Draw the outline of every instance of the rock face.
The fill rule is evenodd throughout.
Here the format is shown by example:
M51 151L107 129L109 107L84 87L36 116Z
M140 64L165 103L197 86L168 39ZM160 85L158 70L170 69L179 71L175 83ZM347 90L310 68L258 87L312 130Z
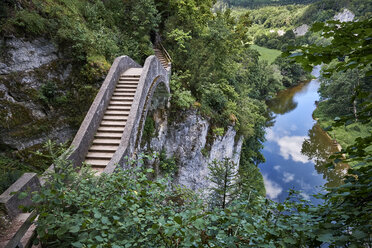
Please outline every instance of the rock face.
M30 41L26 41L22 39L11 38L5 41L0 41L0 46L5 47L7 54L2 58L7 57L8 59L0 61L0 74L8 74L12 72L28 71L49 63L57 59L57 48L49 41L42 38Z
M350 10L346 9L344 9L343 12L341 12L335 15L333 19L336 20L340 21L341 22L349 22L354 20L355 14L353 14Z
M52 82L56 85L61 84L70 77L71 69L71 65L61 65L60 61L64 59L58 52L57 48L52 42L42 38L31 40L21 38L10 37L0 40L0 151L9 149L18 151L42 144L49 139L56 140L62 142L72 138L76 130L72 129L63 121L64 117L45 102L40 99L41 89L47 82ZM61 96L65 93L59 92Z
M310 27L306 24L304 24L294 29L293 31L296 37L303 36L308 32L309 28Z
M181 121L172 122L168 124L167 119L167 113L160 114L156 113L152 116L155 121L156 137L152 138L141 149L142 152L156 151L157 152L164 150L168 158L174 158L179 166L178 171L175 176L175 182L194 190L205 189L211 185L206 178L209 172L208 164L215 160L221 160L226 157L230 158L235 164L239 164L241 150L243 141L243 137L237 138L235 130L230 126L223 136L213 137L213 141L207 141L208 139L210 125L207 119L203 118L194 110L191 110L184 113Z

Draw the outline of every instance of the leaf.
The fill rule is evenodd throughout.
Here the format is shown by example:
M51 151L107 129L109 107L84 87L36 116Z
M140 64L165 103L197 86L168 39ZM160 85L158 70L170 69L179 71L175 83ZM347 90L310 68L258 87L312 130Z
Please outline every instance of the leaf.
M24 199L29 195L25 192L20 192L18 196L18 199L22 200L23 199Z
M74 242L70 244L74 247L80 248L84 246L79 242Z
M79 232L80 228L79 226L73 226L70 228L70 232L72 233L76 233Z
M331 233L326 233L318 235L318 240L324 242L331 242L333 237Z
M174 221L180 225L182 225L182 218L179 216L175 216L174 219Z
M95 235L95 239L100 242L103 242L103 238L101 236L97 235L96 237Z

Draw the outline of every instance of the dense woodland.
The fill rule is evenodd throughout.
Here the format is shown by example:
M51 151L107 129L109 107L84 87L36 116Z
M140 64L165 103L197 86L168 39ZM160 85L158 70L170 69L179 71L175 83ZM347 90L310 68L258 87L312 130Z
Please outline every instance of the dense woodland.
M147 56L153 53L150 33L158 33L173 60L171 87L172 93L171 112L194 108L212 121L211 135L222 135L229 124L245 137L240 166L228 160L212 162L210 180L224 186L213 188L210 199L206 199L194 192L168 184L168 178L153 178L153 171L142 166L146 157L132 162L139 168L96 177L86 168L79 175L64 158L68 150L55 148L51 142L45 145L56 166L56 173L49 175L49 186L33 196L39 212L38 233L41 242L49 247L317 247L325 244L331 247L371 247L371 194L370 190L371 166L371 84L371 1L319 1L307 6L291 5L250 10L230 10L212 11L215 2L211 0L132 0L80 1L68 0L31 1L9 0L1 2L0 25L2 36L45 37L58 45L74 64L74 75L81 84L62 85L57 82L46 82L39 95L40 101L71 117L71 125L78 125L81 121L76 117L89 108L92 98L88 96L95 92L115 57L125 53L142 64ZM354 125L365 132L362 137L350 140L344 146L346 161L353 165L340 187L328 189L327 193L318 196L324 202L316 206L303 199L294 191L284 203L276 203L264 198L263 180L256 166L265 159L260 152L265 135L264 128L271 123L265 104L278 90L289 87L309 78L309 73L305 70L324 62L321 91L322 101L317 111L336 129ZM338 10L351 6L360 19L350 24L331 23L327 25L316 24L305 37L296 38L289 28L301 24L329 20ZM286 52L271 63L260 59L260 53L250 47L251 43L270 48L275 48ZM229 5L256 7L269 4L273 1L230 1ZM275 11L288 16L295 10L295 19L283 23ZM271 28L284 28L284 36L268 35ZM0 182L11 180L17 172L7 170ZM304 2L298 1L279 1L281 5ZM71 103L84 108L71 111ZM57 93L69 89L68 95L62 96ZM18 169L26 165L13 162ZM336 154L336 162L345 158Z

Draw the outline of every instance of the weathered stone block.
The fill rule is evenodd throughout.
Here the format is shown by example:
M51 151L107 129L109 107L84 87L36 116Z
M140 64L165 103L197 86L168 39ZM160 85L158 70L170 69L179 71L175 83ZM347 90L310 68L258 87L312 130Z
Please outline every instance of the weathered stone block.
M32 204L31 195L30 195L23 199L19 199L19 194L22 192L30 192L37 191L41 188L40 182L36 173L24 173L21 177L6 190L0 197L0 204L1 206L11 218L17 217L16 216L23 211L21 211L20 206L31 206Z

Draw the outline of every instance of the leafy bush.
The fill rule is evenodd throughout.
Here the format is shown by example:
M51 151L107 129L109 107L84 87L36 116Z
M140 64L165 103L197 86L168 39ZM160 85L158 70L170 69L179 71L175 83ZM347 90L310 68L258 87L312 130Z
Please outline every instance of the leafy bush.
M178 168L178 166L174 157L168 158L167 159L166 152L164 149L160 152L159 157L159 167L163 173L167 174L172 175L177 172Z
M44 18L37 13L32 11L26 10L22 10L18 12L17 12L14 18L9 20L5 25L5 29L10 28L8 29L12 29L12 26L25 32L35 36L37 35L41 35L47 32L48 29L50 28L48 20Z
M225 131L224 132L224 128L222 128L216 127L212 129L213 133L217 136L223 136Z
M174 107L182 109L186 109L190 108L195 101L195 98L192 96L191 91L187 90L183 86L183 84L187 84L187 81L189 77L189 72L184 73L180 72L181 73L177 73L173 74L170 83L170 87L172 91L172 93L171 102Z

